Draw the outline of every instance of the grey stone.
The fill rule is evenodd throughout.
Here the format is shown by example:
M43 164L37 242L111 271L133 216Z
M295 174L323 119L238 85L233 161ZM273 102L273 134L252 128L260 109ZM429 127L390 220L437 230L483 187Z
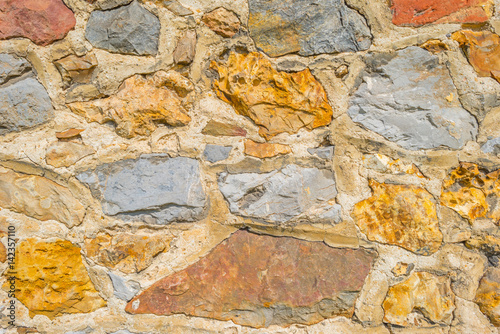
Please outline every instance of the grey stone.
M138 55L156 55L158 51L158 46L160 27L160 21L156 16L144 8L136 1L130 4L106 11L93 11L88 21L85 36L93 46L107 50L111 52Z
M192 14L194 12L187 8L182 5L177 1L173 0L163 0L162 2L165 7L169 10L176 15L181 16L193 15Z
M227 159L232 149L232 146L227 146L213 145L209 144L205 146L204 155L205 159L213 163L216 162Z
M225 172L220 174L218 182L220 190L229 204L231 212L238 215L254 218L262 219L268 222L284 223L303 214L310 212L324 212L319 215L325 214L324 218L340 216L339 207L330 205L328 201L334 199L337 194L333 172L325 169L304 168L293 164L285 167L283 169L261 174L255 173L229 174Z
M131 300L140 290L140 283L130 280L127 281L123 278L110 272L108 274L112 282L114 290L114 295L118 298L127 301Z
M500 137L495 138L491 139L490 139L481 146L481 150L485 153L499 154L500 152Z
M132 0L98 0L94 2L94 4L97 9L106 10L129 4Z
M372 36L364 18L356 11L346 6L344 0L284 0L280 1L258 0L249 0L249 31L257 46L270 56L275 57L290 53L297 53L303 56L310 56L325 53L354 52L369 49Z
M328 146L328 147L308 148L307 150L309 154L318 156L319 158L328 160L332 158L334 153L334 146Z
M65 334L88 334L93 332L93 329L89 327L87 327L83 330L75 331L66 332Z
M126 220L139 220L155 224L164 224L174 221L194 221L202 217L205 212L206 196L200 180L199 162L194 159L184 157L170 158L164 154L143 155L137 159L129 159L98 166L95 170L88 170L77 175L78 180L89 185L93 195L100 200L103 212L108 215L114 216Z
M354 121L396 143L409 150L429 149L443 146L459 150L468 140L476 140L478 124L475 118L463 108L458 99L457 91L446 67L439 63L438 57L419 47L409 47L402 50L391 53L369 54L366 58L367 68L361 75L358 88L350 100L348 114Z
M0 56L0 86L12 78L18 77L27 72L31 71L31 64L23 58L19 58L12 55L3 52Z

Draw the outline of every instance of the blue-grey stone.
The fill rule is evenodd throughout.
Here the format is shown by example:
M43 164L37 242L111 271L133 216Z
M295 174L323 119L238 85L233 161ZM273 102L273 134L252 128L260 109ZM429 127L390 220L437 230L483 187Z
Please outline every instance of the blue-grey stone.
M291 164L282 169L263 174L253 173L229 174L225 172L220 174L218 182L220 190L229 203L230 211L235 214L247 217L261 219L268 222L284 223L305 214L306 215L313 211L319 213L318 218L330 219L334 222L340 221L340 206L333 206L328 202L334 199L337 194L333 171L324 169L306 168Z
M232 149L232 146L224 146L207 144L205 148L203 155L204 155L205 159L213 163L216 162L227 159Z
M140 283L130 280L128 281L121 277L110 272L109 271L108 275L111 279L114 290L114 295L118 298L127 301L131 300L140 290Z
M143 155L137 159L129 159L107 164L100 165L96 169L83 172L77 175L78 180L88 185L93 195L100 200L103 212L108 215L116 216L125 220L141 220L149 223L164 224L174 221L194 221L200 219L205 213L206 196L200 180L199 162L194 159L184 157L170 158L164 154Z
M24 73L31 71L31 64L23 58L19 58L7 53L2 53L0 56L0 85L6 83L10 79L20 76Z
M499 154L500 152L500 137L495 138L491 139L490 139L481 146L481 150L486 153Z
M334 146L326 146L328 147L308 148L307 150L309 154L318 156L319 158L328 160L332 158L334 153Z
M430 149L442 146L454 149L460 149L468 141L476 139L478 126L475 118L462 107L458 98L458 94L446 66L440 63L438 57L419 47L409 47L392 53L369 54L366 59L367 67L361 76L360 84L350 100L348 113L352 120L409 150Z
M297 53L303 56L310 56L325 53L354 52L368 49L371 44L372 35L364 17L354 10L348 7L343 0L283 0L279 1L259 0L249 0L249 31L257 46L270 56L275 57L290 53Z
M92 12L88 21L85 36L93 46L107 50L111 52L138 55L156 55L158 51L158 47L160 27L160 21L156 16L141 6L136 0L128 5L105 11L97 10Z

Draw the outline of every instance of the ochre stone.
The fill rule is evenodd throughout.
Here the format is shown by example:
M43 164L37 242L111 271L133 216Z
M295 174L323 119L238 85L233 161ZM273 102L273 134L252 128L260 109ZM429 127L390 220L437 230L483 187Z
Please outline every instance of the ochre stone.
M207 124L203 130L202 129L202 134L206 135L217 136L240 136L245 137L247 133L246 130L236 125L228 124L215 121L211 120Z
M253 156L259 158L266 158L275 157L275 156L288 154L292 152L291 148L287 145L280 144L274 143L259 143L252 140L246 139L244 145L245 148L243 152L247 155Z
M452 38L460 43L461 46L465 48L465 52L470 63L477 72L479 76L486 77L492 77L500 82L500 36L488 31L476 31L464 30L452 34Z
M44 177L17 173L11 170L0 167L0 207L15 211L43 221L50 220L55 220L65 224L70 227L77 225L81 223L85 214L85 208L72 194L68 189Z
M472 249L476 249L485 253L489 255L496 255L500 254L500 237L493 235L485 234L483 235L477 235L473 236L465 242L465 247Z
M68 105L72 111L83 116L89 121L103 123L110 121L117 123L116 132L121 136L129 138L139 135L148 135L157 128L157 124L165 124L176 127L188 124L191 119L187 113L188 101L181 99L194 89L192 83L178 73L173 71L166 72L161 71L149 76L136 75L124 80L116 94L108 98L86 102L76 102Z
M237 16L232 12L225 9L225 8L220 7L212 11L203 15L202 20L208 27L216 33L224 37L229 38L233 37L240 29L240 22Z
M106 234L101 234L94 238L85 239L85 249L87 256L106 267L119 270L125 273L132 273L139 272L151 265L153 258L161 252L168 250L170 242L173 238L166 236L152 236L124 233L113 236Z
M373 196L356 204L353 213L357 224L369 240L399 246L420 255L429 255L437 251L441 244L443 236L439 229L436 208L432 195L422 188L411 185L404 185L382 184L370 179L370 186L373 191Z
M480 281L479 285L474 301L478 304L480 309L490 320L495 326L500 327L500 268L490 267Z
M500 194L500 169L492 172L486 170L473 163L468 163L462 162L460 166L453 170L451 172L443 182L443 190L441 196L441 204L449 207L457 212L462 216L472 222L477 218L483 217L492 219L498 224L500 217L500 208L498 194Z
M61 132L56 132L56 137L59 139L67 139L75 137L81 135L79 134L85 130L83 129L76 129L72 128Z
M328 102L326 94L322 86L314 77L308 69L293 73L280 72L274 69L269 61L261 53L253 52L245 55L234 53L230 54L226 64L219 64L212 62L211 67L218 71L219 79L214 82L214 87L219 98L231 104L238 114L249 117L260 127L259 134L267 139L271 138L283 132L296 133L302 128L311 130L315 128L328 125L332 119L332 109Z
M437 276L427 272L414 272L407 280L403 282L390 287L387 296L383 303L383 307L385 312L384 321L385 322L401 326L409 326L408 317L412 312L417 310L428 319L435 323L449 325L453 317L453 312L455 308L454 300L455 296L450 287L450 281L448 277L444 276Z
M432 39L427 41L421 45L419 46L430 52L434 53L438 53L449 49L448 45L439 40L436 39Z
M75 83L89 83L93 72L98 65L97 60L94 54L87 54L87 55L80 57L74 55L70 55L64 58L58 60L54 62L62 77L65 87L69 87L70 84Z
M216 247L211 253L186 269L158 281L141 294L130 301L126 307L127 312L135 314L152 313L158 315L181 314L233 321L238 324L259 328L274 325L287 326L294 323L313 324L336 315L352 317L355 299L364 283L365 278L370 271L375 253L362 249L341 249L331 248L320 242L310 242L287 237L276 237L259 235L240 230Z
M2 0L0 3L0 39L7 39L17 37L24 37L28 38L38 45L47 45L59 39L64 38L69 31L75 26L76 22L73 12L67 7L62 0Z
M395 25L404 26L419 26L431 23L478 23L487 21L491 17L493 10L493 0L449 0L445 1L439 0L391 0L391 10L393 14L392 21Z
M6 261L7 257L7 250L3 243L0 242L0 262L2 262L2 263Z
M65 141L59 141L61 142L56 142L49 146L46 153L46 160L48 164L57 167L68 167L74 164L81 159L96 152L92 147L85 145L73 142Z
M16 248L15 254L16 298L29 309L30 316L39 315L44 315L52 319L65 313L88 313L106 305L105 301L100 297L93 284L82 261L82 257L80 253L80 248L65 240L59 240L52 242L46 242L31 238L19 243ZM8 291L9 287L5 282L3 289ZM7 271L5 275L9 276L15 274Z

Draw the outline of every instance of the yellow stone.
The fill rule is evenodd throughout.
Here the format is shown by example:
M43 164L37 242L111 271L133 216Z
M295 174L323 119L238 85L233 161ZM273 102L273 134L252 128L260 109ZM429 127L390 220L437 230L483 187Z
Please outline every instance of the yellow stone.
M252 140L246 139L244 145L245 149L244 152L246 155L253 156L259 158L267 158L274 157L280 155L284 155L292 152L291 148L287 145L274 143L259 143Z
M490 267L486 272L480 282L474 301L478 304L480 309L490 320L495 326L500 327L500 269L494 267Z

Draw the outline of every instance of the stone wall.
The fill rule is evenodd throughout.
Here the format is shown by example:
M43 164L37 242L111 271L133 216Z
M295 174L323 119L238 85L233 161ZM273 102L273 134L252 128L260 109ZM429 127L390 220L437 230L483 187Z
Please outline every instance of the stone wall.
M0 271L0 333L53 333L57 334L250 333L428 333L471 334L500 332L500 29L500 4L490 0L86 0L0 0Z

